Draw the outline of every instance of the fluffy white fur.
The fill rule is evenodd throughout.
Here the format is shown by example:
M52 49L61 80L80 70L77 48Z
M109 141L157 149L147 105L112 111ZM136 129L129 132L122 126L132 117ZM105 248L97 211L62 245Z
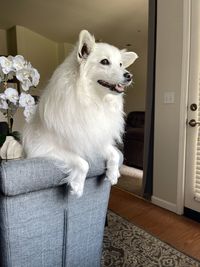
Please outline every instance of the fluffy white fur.
M101 155L107 162L107 177L113 185L116 183L119 176L118 164L119 160L119 156L115 148L116 142L120 142L124 130L123 107L123 93L112 90L98 83L99 79L105 81L123 92L124 86L130 85L131 81L124 78L124 73L128 73L125 68L132 64L138 56L133 52L127 52L105 43L96 43L94 38L88 31L84 30L80 32L78 43L69 57L57 68L42 95L35 114L31 120L25 127L23 138L24 149L27 157L51 157L60 160L59 167L68 174L66 181L70 186L72 192L79 196L83 194L84 182L89 168L88 161L92 161L97 153ZM102 64L102 59L108 59L109 65Z

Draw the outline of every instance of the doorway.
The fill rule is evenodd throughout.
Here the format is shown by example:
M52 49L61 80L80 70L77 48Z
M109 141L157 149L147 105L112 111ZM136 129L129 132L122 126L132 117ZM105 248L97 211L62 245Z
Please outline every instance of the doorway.
M120 170L121 176L118 181L117 187L140 196L142 195L143 168L144 148L144 138L145 120L147 77L148 45L148 17L149 1L145 0L142 5L137 6L138 10L137 13L141 13L140 9L143 9L143 14L140 18L140 24L137 29L138 36L136 37L139 39L134 41L140 45L140 49L136 44L137 53L139 58L136 61L130 70L133 74L134 80L133 86L128 88L124 97L125 125L125 132L123 138L123 152L124 160L123 165ZM137 24L137 18L135 22Z
M155 63L156 41L156 30L157 8L157 0L147 2L148 12L147 16L148 22L147 26L148 28L146 47L147 46L146 64L145 93L144 99L145 103L145 110L133 110L128 112L126 120L126 131L124 139L124 164L121 169L121 177L119 180L118 186L123 189L134 194L150 199L152 194L153 182L153 149L154 127L154 108L155 86ZM131 108L134 108L133 102Z
M184 203L186 215L198 217L200 222L200 129L199 125L200 117L200 1L196 0L192 0L194 1L190 1L190 47L189 60L188 83L188 104L187 115L186 138L186 159L185 194L185 199Z

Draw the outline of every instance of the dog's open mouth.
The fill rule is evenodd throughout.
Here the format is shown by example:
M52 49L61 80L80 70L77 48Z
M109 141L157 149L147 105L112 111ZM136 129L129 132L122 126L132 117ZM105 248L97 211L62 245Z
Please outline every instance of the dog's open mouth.
M112 91L116 91L118 93L123 93L124 91L124 85L120 84L121 83L117 84L111 84L107 82L102 80L98 80L98 83L103 86L108 88Z

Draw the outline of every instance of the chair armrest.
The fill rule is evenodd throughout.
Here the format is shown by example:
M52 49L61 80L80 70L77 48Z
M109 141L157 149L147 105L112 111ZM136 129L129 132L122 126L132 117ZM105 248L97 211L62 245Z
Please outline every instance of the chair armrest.
M55 164L55 160L51 159L43 158L32 158L30 159L14 160L10 160L7 162L3 161L0 167L0 190L3 195L9 196L13 196L54 187L61 185L62 181L67 175L62 172ZM105 173L105 161L101 158L96 158L91 164L89 163L90 168L88 173L87 178L90 178L95 176L99 176ZM122 154L119 152L121 155L121 160L120 165L123 163Z

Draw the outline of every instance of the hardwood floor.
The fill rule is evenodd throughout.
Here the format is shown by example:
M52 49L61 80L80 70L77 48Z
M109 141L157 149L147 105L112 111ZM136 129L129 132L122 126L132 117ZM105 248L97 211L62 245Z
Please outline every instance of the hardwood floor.
M161 208L157 206L131 194L116 187L112 187L111 194L109 204L109 209L121 216L132 222L136 225L140 227L161 240L171 245L181 251L199 260L200 260L200 223L194 221Z

